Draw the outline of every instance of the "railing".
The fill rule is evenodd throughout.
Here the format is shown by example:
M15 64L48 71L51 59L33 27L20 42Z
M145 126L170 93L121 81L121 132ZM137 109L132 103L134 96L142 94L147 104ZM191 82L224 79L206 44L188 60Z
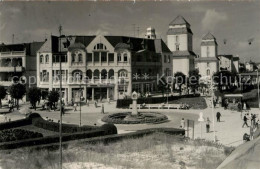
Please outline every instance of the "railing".
M7 67L0 67L0 72L14 72L14 71L18 72L22 72L22 67L21 66L17 67L5 66Z
M12 52L2 52L1 51L0 56L11 56L9 55L14 56L22 56L20 57L25 56L25 51L14 51Z

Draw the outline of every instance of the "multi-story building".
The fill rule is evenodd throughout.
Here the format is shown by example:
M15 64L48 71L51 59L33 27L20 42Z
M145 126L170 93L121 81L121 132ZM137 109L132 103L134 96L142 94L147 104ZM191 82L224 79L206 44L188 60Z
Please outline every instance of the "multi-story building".
M44 42L32 42L32 43L10 44L1 44L0 47L0 85L5 86L6 88L12 85L14 78L13 80L14 77L19 78L16 80L18 80L25 84L28 91L29 86L36 86L36 81L33 80L37 80L36 75L36 53L37 51L41 46ZM30 83L29 85L29 82L30 77L32 77Z
M36 85L43 90L59 90L59 80L57 80L57 76L61 73L62 76L62 90L64 102L69 102L82 96L91 100L102 98L106 99L107 98L114 99L123 98L131 95L132 91L135 91L140 93L151 92L157 90L157 74L162 74L163 67L162 58L169 55L171 56L171 52L161 39L149 39L120 36L100 36L60 36L62 37L51 36L40 49L37 54L37 75L41 78ZM60 56L61 58L61 72L60 71Z
M219 61L219 71L221 71L225 70L236 73L239 73L239 57L233 57L233 55L218 55Z
M195 59L195 68L199 70L200 75L203 77L209 77L213 75L213 73L217 72L219 68L219 61L217 57L218 45L215 37L210 33L208 33L202 38L201 47L201 57Z
M169 25L169 28L167 34L167 44L170 50L172 51L173 55L172 64L173 74L177 72L181 72L188 76L190 70L194 70L194 59L196 55L193 51L193 46L192 41L193 34L190 28L190 24L181 16L177 16Z

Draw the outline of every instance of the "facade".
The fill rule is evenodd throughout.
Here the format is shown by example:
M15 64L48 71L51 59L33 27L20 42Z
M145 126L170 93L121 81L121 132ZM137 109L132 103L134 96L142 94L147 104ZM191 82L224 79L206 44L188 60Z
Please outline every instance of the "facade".
M177 72L183 72L187 77L190 70L194 70L194 59L196 56L193 51L193 46L192 41L193 34L190 28L190 24L181 16L177 16L169 25L169 28L167 32L167 44L169 48L172 52L173 53L172 66L173 75Z
M170 51L161 39L148 39L120 36L60 36L62 37L51 36L37 53L37 75L41 78L36 85L43 90L59 90L59 80L56 79L60 74L59 58L61 55L62 79L62 88L63 98L66 103L77 100L82 96L85 98L92 100L99 99L120 99L131 95L132 91L135 91L141 93L156 91L156 83L157 73L161 74L164 69L162 63L162 57L165 55L171 55Z
M204 77L209 77L213 75L214 73L218 71L219 63L219 61L217 57L218 47L218 45L215 37L210 33L208 33L202 38L201 49L201 57L195 59L195 64L196 69L198 69L201 76Z
M250 60L250 61L245 63L246 71L251 72L257 69L257 67L256 63L255 63Z
M34 83L29 84L29 77L36 77L36 53L38 49L42 46L44 42L31 42L33 43L12 44L1 44L0 47L0 85L5 86L6 88L12 85L14 76L18 78L19 81L26 84L26 88L28 89L29 87L36 86L36 82Z
M145 35L146 38L151 39L156 39L155 29L151 27L149 27L148 26L147 31Z
M239 58L237 57L233 57L233 55L218 55L219 61L219 69L220 71L225 70L236 73L239 73Z

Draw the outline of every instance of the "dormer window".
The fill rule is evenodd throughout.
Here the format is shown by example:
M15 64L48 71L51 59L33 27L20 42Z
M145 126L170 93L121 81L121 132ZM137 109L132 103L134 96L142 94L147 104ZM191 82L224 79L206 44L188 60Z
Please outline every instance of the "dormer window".
M82 54L80 54L82 53L78 54L78 62L83 62L82 58Z

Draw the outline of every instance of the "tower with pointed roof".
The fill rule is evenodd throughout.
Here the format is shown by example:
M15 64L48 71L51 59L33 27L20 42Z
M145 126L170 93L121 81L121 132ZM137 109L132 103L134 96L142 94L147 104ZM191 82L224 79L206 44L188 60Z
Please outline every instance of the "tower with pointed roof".
M173 74L177 72L181 72L188 76L189 71L194 69L194 59L196 55L195 54L194 55L192 42L193 34L190 28L190 24L183 17L179 15L169 24L169 28L167 32L167 44L169 48L172 51L173 55L173 61L172 59L173 65Z
M217 73L219 65L218 56L218 45L215 37L209 32L202 38L201 47L201 57L196 59L195 60L195 67L198 69L201 76L206 78L212 76L216 71Z

